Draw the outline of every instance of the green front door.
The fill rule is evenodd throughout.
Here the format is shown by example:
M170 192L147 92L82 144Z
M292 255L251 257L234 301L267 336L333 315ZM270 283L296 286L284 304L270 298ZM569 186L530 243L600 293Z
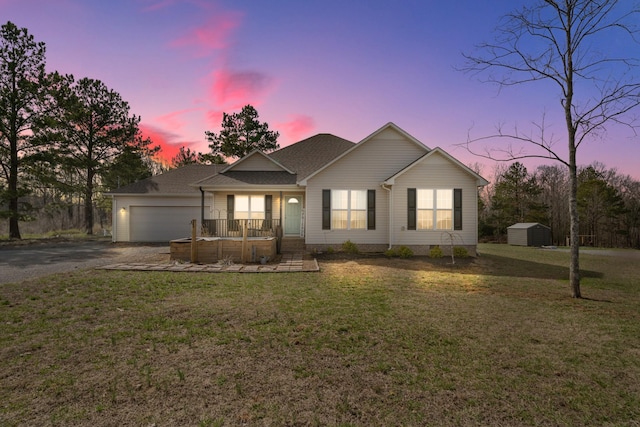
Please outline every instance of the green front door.
M303 196L285 196L284 225L284 235L294 235L299 236L301 229L302 197Z

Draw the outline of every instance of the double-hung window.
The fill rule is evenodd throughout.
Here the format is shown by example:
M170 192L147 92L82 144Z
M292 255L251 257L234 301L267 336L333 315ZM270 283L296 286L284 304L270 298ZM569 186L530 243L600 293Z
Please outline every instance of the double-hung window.
M323 190L323 216L322 225L323 229L344 230L375 230L375 190Z
M265 196L251 195L235 195L234 219L265 219Z
M462 189L415 189L409 188L408 193L408 230L458 230L462 229Z
M346 229L351 230L367 228L367 190L332 190L331 199L331 205L332 229Z

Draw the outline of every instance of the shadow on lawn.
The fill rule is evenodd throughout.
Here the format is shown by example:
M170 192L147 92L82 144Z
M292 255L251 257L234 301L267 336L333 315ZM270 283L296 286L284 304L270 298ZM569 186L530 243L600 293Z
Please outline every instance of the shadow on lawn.
M376 266L411 271L433 271L466 274L479 274L493 276L520 277L538 279L569 280L569 267L512 258L493 255L483 255L477 258L458 258L453 265L450 257L435 259L427 257L416 256L409 259L391 258L382 255L350 254L339 253L337 254L323 254L317 257L320 263L324 262L339 263L354 262L360 265ZM604 273L580 269L582 278L602 278Z
M494 255L484 255L477 261L481 264L484 264L484 274L495 276L507 276L529 278L560 280L569 280L569 266L563 266L526 260L522 260ZM580 275L584 278L602 278L604 275L600 272L580 269Z

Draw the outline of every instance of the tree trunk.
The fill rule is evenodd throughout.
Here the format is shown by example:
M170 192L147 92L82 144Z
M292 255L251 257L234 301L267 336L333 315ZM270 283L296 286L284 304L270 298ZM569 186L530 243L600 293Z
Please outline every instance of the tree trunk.
M580 283L579 258L579 219L577 199L578 180L577 173L575 135L575 128L571 125L568 132L569 146L569 205L570 227L570 276L569 278L572 298L581 298Z
M566 59L566 97L563 104L568 134L569 164L569 183L570 187L569 194L570 238L570 274L569 278L572 298L581 298L580 285L579 256L579 221L577 199L577 191L578 185L576 151L577 153L576 140L576 135L577 129L574 123L572 110L573 106L574 86L574 70L573 61L574 53L571 49L572 43L572 29L570 25L566 31L566 41L568 52Z
M86 234L89 235L93 235L93 228L94 224L93 219L93 206L92 202L93 184L94 171L90 169L87 171L87 175L86 188L84 198L84 214Z
M21 235L19 229L19 206L18 183L18 167L19 163L18 150L18 139L17 130L14 125L15 120L12 120L11 128L10 143L10 167L8 184L9 200L9 209L10 213L9 222L9 235L10 239L21 239Z
M579 258L579 222L577 202L577 174L575 160L575 148L572 155L573 160L570 166L570 190L569 203L570 225L570 278L571 296L574 298L581 298L580 283Z
M17 185L17 181L12 175L12 179L10 179L9 191L10 195L9 204L10 215L9 220L9 235L10 239L21 239L21 235L19 229L19 215L18 208Z

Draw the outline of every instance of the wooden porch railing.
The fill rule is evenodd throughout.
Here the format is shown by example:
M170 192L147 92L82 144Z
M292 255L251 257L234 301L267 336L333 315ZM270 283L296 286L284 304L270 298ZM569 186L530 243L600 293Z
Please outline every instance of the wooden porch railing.
M202 236L211 237L242 237L243 233L243 227L247 226L247 237L272 237L276 235L276 227L280 225L280 219L274 219L269 220L261 219L237 219L232 220L224 219L204 219L202 226Z

